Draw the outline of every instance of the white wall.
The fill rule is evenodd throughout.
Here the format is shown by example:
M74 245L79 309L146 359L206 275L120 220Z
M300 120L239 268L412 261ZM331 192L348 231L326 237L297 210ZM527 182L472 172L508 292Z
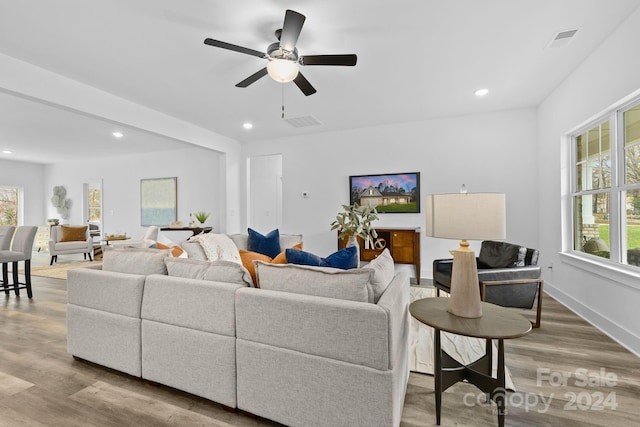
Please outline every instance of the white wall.
M201 210L212 213L206 223L220 231L221 218L227 215L221 202L220 181L221 153L197 147L186 149L106 159L96 159L88 161L63 163L46 166L45 181L46 193L44 199L50 198L54 186L61 185L67 189L67 198L71 199L73 204L70 217L65 223L80 224L82 220L83 183L102 181L103 195L103 231L108 233L125 232L132 237L142 237L146 228L140 225L140 179L170 177L177 177L178 189L178 219L188 223L189 213ZM46 207L49 217L60 217L49 202Z
M225 207L221 211L225 216L220 223L223 230L233 232L240 231L241 220L240 173L243 169L241 165L241 147L239 142L197 126L185 121L151 109L112 94L0 53L0 90L12 94L57 106L69 110L158 134L224 153L221 159L219 172L224 176L217 181L222 185L219 189L219 206Z
M482 115L457 117L387 126L301 136L286 139L262 141L245 144L243 148L245 157L268 154L283 154L283 221L282 232L303 233L305 250L325 256L337 250L337 235L329 226L343 205L349 203L349 175L407 172L421 172L421 197L429 193L458 192L464 182L470 192L505 192L507 196L507 241L535 247L538 243L537 222L537 196L536 113L533 108ZM432 277L432 259L450 257L448 250L458 247L457 241L428 238L424 234L424 199L419 214L381 214L379 226L422 227L421 240L422 277ZM310 196L307 200L302 197L302 191L308 191ZM474 249L479 250L479 242L471 242ZM406 266L412 274L412 267Z
M12 186L23 189L22 225L41 225L46 224L45 194L43 182L44 178L44 166L40 164L5 160L0 160L0 185Z
M615 281L613 272L601 271L601 275L589 273L587 264L577 265L568 263L566 258L559 255L562 249L561 202L568 190L561 180L568 166L561 159L566 159L567 147L563 147L561 137L573 128L640 88L640 57L637 53L637 42L640 38L640 10L635 13L568 78L546 99L539 109L539 139L538 162L540 166L538 191L540 200L538 223L540 231L540 246L546 265L553 263L553 268L545 271L545 287L548 292L637 354L640 354L640 323L638 319L638 306L640 302L640 274Z

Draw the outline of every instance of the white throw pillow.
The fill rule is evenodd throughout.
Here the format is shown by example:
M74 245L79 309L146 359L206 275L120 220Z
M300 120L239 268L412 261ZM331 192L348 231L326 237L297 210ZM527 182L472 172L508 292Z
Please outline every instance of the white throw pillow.
M197 235L188 240L192 242L194 241L199 243L204 251L209 261L225 260L242 264L238 249L232 240L227 235L223 234L206 233Z
M362 269L371 269L374 273L370 283L374 297L374 303L377 303L380 297L385 291L388 286L393 279L395 274L394 261L388 249L384 249L379 255Z

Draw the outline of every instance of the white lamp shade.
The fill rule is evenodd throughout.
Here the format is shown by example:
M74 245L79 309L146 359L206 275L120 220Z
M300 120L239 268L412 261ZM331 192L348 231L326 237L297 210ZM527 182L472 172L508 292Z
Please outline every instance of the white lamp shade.
M283 59L274 59L269 61L267 65L267 71L270 77L275 80L282 83L289 82L293 80L297 77L299 71L297 63L295 61Z
M449 194L440 194L426 195L426 234L431 237L461 240L489 240L506 238L506 210L505 193L453 193Z

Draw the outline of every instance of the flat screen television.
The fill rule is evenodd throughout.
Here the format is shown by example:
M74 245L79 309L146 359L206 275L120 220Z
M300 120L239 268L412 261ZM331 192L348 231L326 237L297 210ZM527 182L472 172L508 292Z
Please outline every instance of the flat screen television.
M399 173L349 176L350 196L350 204L357 203L362 206L368 206L373 207L380 213L420 213L420 172L412 172L410 173Z

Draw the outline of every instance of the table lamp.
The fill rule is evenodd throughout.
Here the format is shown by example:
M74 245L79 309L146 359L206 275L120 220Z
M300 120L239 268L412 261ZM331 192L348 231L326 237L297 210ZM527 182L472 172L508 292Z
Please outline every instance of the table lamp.
M468 318L477 318L482 316L482 312L476 260L474 251L470 248L467 240L485 240L504 239L506 235L505 206L505 195L501 193L453 193L451 194L434 194L426 196L426 234L431 237L461 240L459 249L451 251L453 260L450 294L448 305L448 312L457 316Z

